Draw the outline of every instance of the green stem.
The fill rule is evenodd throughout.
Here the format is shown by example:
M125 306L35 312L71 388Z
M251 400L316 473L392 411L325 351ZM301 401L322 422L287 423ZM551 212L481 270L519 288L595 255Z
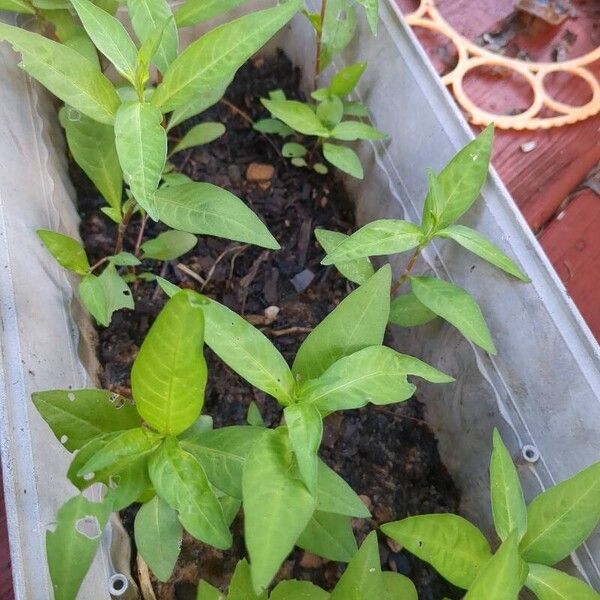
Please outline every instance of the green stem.
M131 202L131 203L121 222L118 227L118 231L114 254L119 254L123 250L123 246L124 236L132 216L134 212L137 205L136 202Z
M414 252L410 258L408 262L404 271L400 277L393 285L391 289L391 293L394 294L402 285L409 277L421 253L423 247L419 246Z
M321 72L321 60L322 42L323 28L327 5L327 0L322 0L321 6L320 17L320 25L319 30L317 33L316 53L315 70L313 86L317 90L318 80L319 76Z

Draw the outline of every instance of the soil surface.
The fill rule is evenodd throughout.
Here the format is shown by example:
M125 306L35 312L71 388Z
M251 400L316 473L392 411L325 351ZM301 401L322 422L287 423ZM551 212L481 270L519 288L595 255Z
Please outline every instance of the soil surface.
M199 121L221 121L227 126L226 135L211 144L178 153L172 158L177 170L197 180L220 185L242 198L263 219L283 248L276 252L221 239L201 237L196 247L182 258L165 264L147 260L141 269L159 274L176 284L202 291L247 317L271 339L290 363L303 339L353 288L334 268L319 265L323 253L313 235L314 228L323 227L349 233L354 227L353 209L344 189L332 174L325 176L293 167L277 153L282 141L275 136L270 140L254 131L247 120L268 117L258 99L281 87L289 98L299 98L299 73L282 53L274 60L257 59L240 70L224 101L184 124L173 135L175 140ZM383 523L419 513L457 511L459 494L439 457L436 440L424 420L423 407L415 398L399 405L367 408L332 415L326 420L322 457L363 496L374 517L370 521L356 521L355 530L359 543L370 530ZM132 285L137 310L116 312L109 328L98 328L100 343L98 350L104 387L129 395L129 371L141 342L167 298L155 283L139 281ZM233 549L221 553L186 536L174 575L170 583L155 585L158 600L195 600L195 584L201 577L225 590L236 562L245 555L239 516L234 525L235 539ZM244 423L250 401L256 401L268 425L278 425L282 413L275 401L244 382L207 349L209 375L204 412L213 416L216 427ZM113 253L117 228L99 211L102 201L84 176L74 167L82 219L81 234L92 262ZM420 600L436 600L461 596L423 563L380 535L382 566L408 575L417 584ZM280 577L308 579L331 590L344 567L296 550L283 566ZM139 231L139 221L132 222L127 233L124 250L134 251ZM273 177L257 182L248 176L257 170L255 163L273 167ZM143 238L152 238L165 228L149 221ZM124 513L125 524L130 528L134 509Z

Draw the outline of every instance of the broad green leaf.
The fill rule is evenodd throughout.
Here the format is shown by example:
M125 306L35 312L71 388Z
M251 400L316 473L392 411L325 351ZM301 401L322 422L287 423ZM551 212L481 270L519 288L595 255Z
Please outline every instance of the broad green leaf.
M291 404L294 384L294 378L284 358L266 336L240 316L216 301L211 300L204 308L206 323L206 342L215 353L231 368L252 385L274 397L283 405Z
M300 474L309 491L314 495L317 487L318 463L318 454L323 434L323 425L321 415L315 406L308 404L300 404L296 403L286 407L283 411L291 445L295 455Z
M472 205L477 198L487 177L494 133L494 129L491 124L474 140L458 152L441 172L437 178L438 190L430 188L424 207L424 224L427 224L427 215L434 221L436 230L444 228L458 220Z
M243 500L245 520L245 539L251 563L252 580L256 591L260 592L267 587L308 523L315 509L315 501L301 481L295 477L292 470L293 464L293 452L285 431L281 430L266 430L254 446L248 458L243 475Z
M87 33L98 49L116 68L118 72L133 83L135 79L137 56L137 49L121 22L104 10L88 0L70 0L77 13Z
M141 264L141 261L134 255L128 252L121 252L113 256L107 258L109 262L116 266L136 266Z
M354 6L350 5L347 0L328 0L322 24L321 46L319 66L321 71L331 63L333 57L343 51L353 38L357 25L357 15Z
M300 158L306 155L308 152L307 148L301 144L290 142L283 145L282 150L282 155L286 158Z
M159 276L156 276L156 281L159 286L168 297L172 297L182 289L178 286Z
M255 592L252 580L250 567L245 559L238 562L230 583L229 592L227 596L227 600L267 600L267 592L258 594Z
M464 600L517 600L522 586L521 581L521 561L518 550L517 532L515 530L501 546L493 557L482 567L473 583L469 588Z
M39 229L37 233L47 249L61 266L69 270L82 275L88 273L90 267L86 253L81 243L74 239L66 235L49 230Z
M380 269L365 283L345 298L307 337L298 350L292 369L293 374L305 380L316 378L326 371L337 360L368 346L378 345L382 343L389 314L389 300L391 277L391 268L387 265Z
M184 105L192 99L218 87L222 88L226 83L230 81L237 70L298 12L301 6L301 0L291 0L285 3L263 11L257 11L213 29L196 40L175 59L164 74L164 78L152 97L152 103L164 112L169 112Z
M60 110L59 115L60 122L65 131L69 149L75 161L90 179L111 207L120 210L123 187L123 177L116 150L114 128L96 121L69 107L65 106Z
M230 496L225 495L221 496L218 496L218 498L222 508L224 517L226 523L230 528L235 518L240 511L242 503L241 499L234 498Z
M312 516L307 526L298 539L297 544L302 549L332 561L349 562L357 551L357 546L352 527L351 518L343 515L321 512L317 510Z
M319 103L316 109L316 114L319 120L329 129L334 129L340 122L343 115L343 104L339 97L331 95Z
M169 20L162 35L160 44L153 61L163 75L173 60L177 57L178 43L178 32L169 4L166 0L127 0L128 12L136 35L143 44L165 20Z
M220 101L232 80L228 80L217 86L189 99L187 102L183 103L171 113L167 129L170 130L187 119L203 112L215 104Z
M205 182L194 182L173 187L161 188L156 194L156 198L160 220L174 229L197 234L210 235L257 245L272 249L279 249L279 245L259 218L237 197L223 188Z
M77 474L80 477L106 469L114 465L122 466L126 463L134 461L142 455L149 453L156 449L160 443L161 437L157 434L149 430L140 427L119 432L112 438L94 454L89 459L79 470Z
M369 223L358 230L346 240L338 245L331 254L329 254L323 259L322 264L333 264L343 261L353 260L364 257L394 254L415 248L424 241L421 229L417 226L407 221L394 219L383 219Z
M113 124L117 109L120 103L115 89L112 84L98 69L96 65L85 58L74 49L41 36L0 22L0 39L9 42L22 56L21 67L34 78L60 99L91 118L106 124Z
M180 185L184 183L189 183L193 181L190 177L182 173L176 173L173 172L169 173L163 173L162 178L163 183L162 187L169 186L173 186Z
M368 109L360 102L344 102L344 114L348 116L361 117L368 117L369 113Z
M80 390L51 390L32 393L32 401L57 438L70 453L77 450L93 438L104 433L125 430L140 427L141 420L135 408L129 400L115 393L105 390L84 389Z
M330 596L330 600L363 600L367 598L384 598L384 587L381 572L379 551L376 532L371 532L364 541L360 548L351 561Z
M156 238L146 241L140 246L145 258L168 261L173 260L189 252L197 244L197 239L195 235L181 231L171 230L159 234Z
M403 327L411 327L421 325L430 322L438 316L419 301L413 293L410 292L394 298L391 303L390 312L390 323Z
M149 103L129 102L122 105L117 112L115 123L116 147L125 180L129 186L136 201L154 220L158 220L157 202L155 196L166 160L167 146L167 138L165 129L161 126L162 116L160 111Z
M150 458L149 465L150 478L158 496L162 498L170 507L177 511L179 520L185 529L196 539L222 550L229 548L232 542L232 537L225 520L222 508L210 485L202 466L193 455L181 448L175 438L167 438L157 452Z
M107 327L110 323L113 313L121 308L134 309L134 301L130 290L123 278L118 274L114 264L109 264L99 276L90 274L83 277L79 285L79 295L84 305L100 325Z
M496 354L497 351L486 323L478 305L471 295L465 290L449 282L432 277L411 277L412 290L419 301L432 311L443 318L459 330L465 337L491 354Z
M205 581L201 580L198 586L196 600L225 600L225 596L216 588Z
M387 138L388 136L384 133L365 123L358 121L345 121L338 124L332 131L331 136L337 139L345 141L366 140L382 140Z
M302 102L291 100L273 100L261 99L262 103L272 115L296 131L305 135L314 135L322 137L329 137L329 131L323 124L311 107L307 104Z
M53 586L55 600L75 600L82 582L93 561L102 538L102 532L108 520L112 508L109 502L95 503L80 495L72 498L62 505L58 512L54 531L46 531L46 548L48 559L48 566Z
M299 581L289 580L280 582L275 588L271 594L269 600L329 600L329 595L327 592L308 581Z
M195 126L187 132L174 148L170 154L173 154L182 150L209 143L219 138L225 133L226 129L222 123L216 122L203 122Z
M521 554L524 560L551 566L569 555L588 537L597 525L600 518L600 461L569 479L560 483L539 495L532 501L527 510L528 527L527 532L520 545Z
M180 5L175 14L176 22L179 27L183 27L190 26L207 21L215 17L228 12L238 6L246 2L246 0L187 0Z
M254 445L265 431L263 427L239 426L232 426L212 430L198 435L182 435L181 444L182 448L191 453L201 464L211 484L230 496L238 499L242 499L242 477L247 458Z
M377 35L378 24L379 16L379 0L357 0L357 2L363 6L366 14L369 25L373 35Z
M410 552L433 566L449 582L464 589L469 589L481 569L491 557L491 549L485 537L476 527L461 517L451 514L431 514L416 516L392 523L385 524L381 528L384 534L401 544Z
M290 127L278 119L266 118L256 122L253 127L257 131L267 134L277 134L284 138L293 134L294 130Z
M416 375L435 383L447 383L454 380L450 377L416 358L401 354L388 347L375 345L365 348L338 360L319 377L309 381L299 388L298 394L301 402L313 405L324 415L340 410L360 408L370 402L379 406L403 401L412 397L416 388L406 380L408 375Z
M358 156L355 151L348 147L329 143L323 143L323 154L325 159L330 163L342 171L358 179L363 179L364 174L362 165Z
M94 65L100 70L100 63L98 53L93 43L82 26L77 23L69 10L39 10L42 17L53 25L56 38L65 45L75 50ZM68 2L68 8L72 7Z
M156 495L152 500L142 505L135 518L134 527L135 542L138 551L156 577L161 581L166 582L170 578L179 555L182 536L182 527L177 517L177 513L165 502Z
M249 406L246 419L247 423L251 426L262 427L266 427L265 423L260 410L256 403L257 402L252 401Z
M418 600L417 592L415 586L410 579L398 573L390 571L384 571L381 575L383 580L384 594L384 600Z
M148 456L145 454L132 461L126 460L124 466L116 469L110 467L108 475L101 473L94 473L94 479L98 478L103 480L109 488L105 499L111 501L114 512L122 510L137 502L142 495L150 486L150 482L148 474Z
M76 451L72 459L67 473L67 477L71 483L80 490L85 490L91 485L100 482L107 483L111 475L116 473L135 461L124 460L123 465L117 466L113 465L108 469L104 469L93 474L94 475L80 476L79 473L88 461L98 452L123 432L116 431L99 435L93 438Z
M494 429L493 438L493 449L490 467L490 487L492 511L496 531L501 540L506 540L513 531L517 531L519 542L527 530L527 509L518 473L512 458L497 429Z
M207 369L203 351L204 325L203 304L205 300L195 292L187 290L178 293L167 302L150 329L138 353L131 372L131 387L137 410L147 423L158 431L170 435L176 435L184 431L193 424L200 414L204 401L204 391L207 379Z
M497 267L519 279L526 282L530 281L529 279L512 259L511 259L496 246L476 231L467 227L460 225L452 225L436 233L437 237L452 239L462 246L476 255Z
M333 94L341 98L345 97L352 92L355 88L367 67L367 63L363 62L359 62L348 66L338 71L333 77L328 89L329 93Z
M368 518L371 516L369 511L362 501L354 491L341 476L319 459L318 468L317 509L322 512L332 513L359 518Z
M373 267L368 257L336 263L335 266L342 275L351 281L360 285L366 282L374 273ZM350 237L342 233L319 228L313 231L319 243L328 254L332 253L337 246Z
M526 582L526 586L536 595L539 600L600 600L600 595L581 580L560 571L547 566L530 563L528 576Z
M5 10L18 13L25 14L36 14L32 4L24 0L0 0L0 10Z

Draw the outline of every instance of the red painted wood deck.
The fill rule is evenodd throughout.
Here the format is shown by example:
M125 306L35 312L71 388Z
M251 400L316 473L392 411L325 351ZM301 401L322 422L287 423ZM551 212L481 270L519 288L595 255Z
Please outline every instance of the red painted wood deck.
M561 128L532 132L497 131L493 162L528 222L534 230L561 278L595 335L600 338L600 196L582 185L591 169L600 162L600 115L581 123ZM600 45L600 3L596 0L572 0L574 15L555 28L539 21L511 20L517 0L438 0L437 5L448 22L469 39L478 40L484 34L498 31L503 23L513 23L508 28L511 36L503 50L513 56L524 53L534 60L554 60L559 53L568 59L581 55ZM480 70L470 74L465 84L466 92L483 106L506 112L525 108L530 100L530 92L526 84L512 78ZM444 37L425 32L416 32L440 72L447 70L453 59L453 47ZM568 103L583 104L590 94L582 83L569 77L558 77L550 81L548 86L557 99ZM13 600L5 514L0 512L0 600ZM396 0L403 10L410 11L416 7L414 0ZM520 147L527 142L535 142L535 149L525 154ZM600 63L595 63L594 71L600 78ZM2 490L0 485L0 508L4 505Z

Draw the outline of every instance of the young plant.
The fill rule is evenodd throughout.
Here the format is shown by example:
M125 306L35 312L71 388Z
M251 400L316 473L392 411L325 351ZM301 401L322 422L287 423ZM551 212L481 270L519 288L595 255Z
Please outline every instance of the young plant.
M577 549L594 530L600 519L600 462L594 464L573 477L538 495L530 504L526 505L518 474L511 457L498 432L494 430L490 474L490 486L492 511L496 532L502 544L493 556L490 545L479 529L463 518L452 514L420 515L382 526L382 531L415 555L429 563L449 582L468 591L464 600L516 600L524 584L540 600L578 599L585 600L600 600L600 595L582 581L552 567Z
M204 435L219 456L235 455L235 467L215 457L205 468L214 486L243 502L246 546L248 550L253 583L257 594L267 588L281 565L295 545L331 560L348 561L356 550L351 524L351 517L366 517L370 514L356 495L318 456L323 430L323 418L334 411L360 408L370 403L382 405L405 401L413 395L416 387L406 379L411 375L436 383L451 382L452 378L417 359L397 352L382 345L389 314L390 265L382 268L348 296L311 332L300 347L291 368L273 344L257 329L226 307L210 299L204 307L206 343L227 365L255 387L275 398L283 408L285 424L273 430L265 429L263 435L251 445L244 439L247 434L254 436L254 428L226 428ZM200 450L193 453L202 461Z
M344 100L355 88L366 68L366 63L358 63L343 69L334 75L329 86L315 90L312 94L315 104L286 99L282 91L271 92L269 99L261 99L262 104L269 110L273 118L258 121L254 128L264 133L273 133L285 138L295 133L317 139L310 140L310 149L298 141L289 141L284 144L282 150L283 157L290 158L293 165L299 167L308 167L323 175L328 170L322 160L359 179L363 179L364 173L359 157L352 148L338 143L342 141L371 140L385 140L386 135L364 122L353 119L344 120L346 116L362 117L368 114L364 106L357 102Z
M458 153L439 174L429 172L429 186L420 226L405 220L383 219L369 223L350 236L323 230L316 231L317 237L327 253L321 264L336 266L341 272L354 281L361 281L369 270L368 257L393 254L413 250L404 271L391 290L396 293L407 282L411 290L393 299L391 307L390 322L401 327L410 327L427 323L440 316L457 328L465 337L491 354L496 354L496 348L479 306L467 291L447 281L428 276L413 276L412 272L422 251L435 239L451 240L517 279L527 282L528 278L514 262L496 246L475 230L456 223L471 207L479 195L488 173L494 128L490 126Z
M197 600L375 600L417 600L417 592L411 581L402 575L394 572L382 572L376 533L372 532L365 540L348 565L334 590L330 593L307 581L289 580L279 582L268 596L266 591L258 595L252 584L250 569L246 561L239 562L233 575L229 589L229 593L225 596L216 588L204 581L200 582L197 593Z
M128 3L129 15L140 44L134 42L122 24L109 12L87 0L72 0L72 4L86 33L97 49L112 65L124 82L116 88L103 72L99 61L73 47L0 22L0 40L7 40L22 56L21 67L64 102L61 119L73 157L96 185L106 200L105 214L119 225L113 255L90 267L79 244L66 236L43 231L42 237L48 248L61 264L83 276L80 289L83 302L101 324L108 324L112 311L122 307L133 308L131 294L115 267L126 266L132 271L139 261L141 250L146 258L159 258L138 246L129 253L123 253L124 236L132 217L139 214L142 233L148 217L189 235L164 237L156 245L170 245L168 255L172 257L193 241L189 234L213 235L275 249L280 246L256 215L236 196L217 186L174 176L166 159L174 152L213 139L223 131L218 124L201 124L194 128L168 152L168 132L174 126L218 101L239 67L258 50L301 9L301 0L289 0L272 8L252 13L210 30L178 55L178 32L169 4L164 0L142 3L132 0ZM163 79L156 87L150 84L150 69L154 64ZM127 202L122 202L123 180L127 185ZM93 271L107 264L100 277Z

